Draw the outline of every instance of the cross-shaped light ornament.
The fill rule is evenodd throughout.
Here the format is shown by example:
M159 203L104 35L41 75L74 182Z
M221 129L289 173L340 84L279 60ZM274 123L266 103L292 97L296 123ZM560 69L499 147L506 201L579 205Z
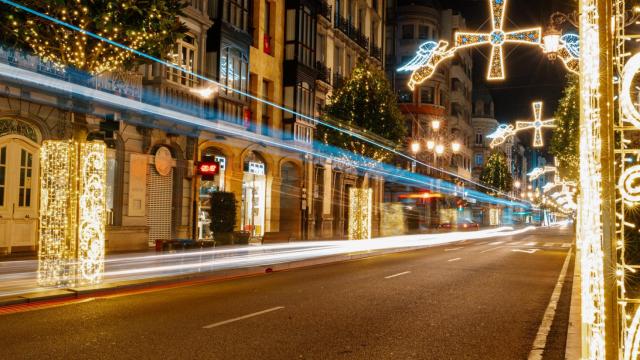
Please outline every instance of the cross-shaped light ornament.
M540 147L544 146L544 143L542 133L542 128L554 128L555 119L542 120L542 110L543 102L535 102L532 104L534 115L534 121L516 121L516 132L533 128L535 132L534 138L533 147Z
M455 46L459 48L473 46L488 44L492 45L489 68L487 76L487 80L501 80L505 79L503 45L510 43L534 45L540 46L541 42L541 27L505 32L503 28L506 7L508 0L490 0L490 6L493 30L489 33L480 33L456 32L455 37Z

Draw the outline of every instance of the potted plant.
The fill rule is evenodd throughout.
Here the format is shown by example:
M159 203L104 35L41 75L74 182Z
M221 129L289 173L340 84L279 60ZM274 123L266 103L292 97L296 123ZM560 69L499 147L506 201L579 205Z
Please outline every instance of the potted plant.
M235 194L231 192L221 192L220 191L211 193L211 205L210 216L211 220L210 227L215 241L220 244L224 245L233 243L234 233L233 233L236 221L236 203Z

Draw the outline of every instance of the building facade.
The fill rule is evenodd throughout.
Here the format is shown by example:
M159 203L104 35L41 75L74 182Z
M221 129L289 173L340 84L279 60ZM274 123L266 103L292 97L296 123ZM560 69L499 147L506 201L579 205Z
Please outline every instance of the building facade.
M401 110L405 115L410 133L406 143L420 142L420 152L415 154L420 160L467 179L471 177L471 119L472 59L469 51L458 51L453 59L440 65L432 77L413 91L406 86L411 73L399 73L395 70L412 59L420 45L428 41L446 40L452 42L456 31L465 27L465 19L459 14L449 9L443 10L439 1L394 1L389 3L389 18L386 31L386 56L387 74L393 83L398 95ZM449 177L439 172L426 171L435 176ZM436 151L437 145L443 145L443 152ZM459 145L452 149L453 142Z
M364 182L353 170L315 159L304 151L312 149L316 124L307 117L319 115L336 81L348 76L358 56L382 67L384 1L323 1L224 0L192 0L180 18L187 30L166 59L186 72L157 63L137 66L134 70L100 74L80 83L72 83L69 72L35 57L4 48L0 49L0 169L20 169L15 176L0 179L0 213L9 215L0 218L0 252L33 251L37 246L39 203L39 148L45 140L67 140L104 139L107 143L107 252L145 250L157 240L178 239L209 239L212 208L209 195L214 191L233 192L237 202L236 229L256 239L279 239L344 238L348 224L348 189ZM195 165L202 161L217 161L221 167L217 175L205 181L195 174ZM371 178L363 183L375 190L374 201L382 199L382 181ZM289 111L257 101L256 97L293 110ZM70 87L87 95L83 98L72 95ZM224 85L220 87L193 74L201 75ZM22 79L16 79L14 73L24 71Z

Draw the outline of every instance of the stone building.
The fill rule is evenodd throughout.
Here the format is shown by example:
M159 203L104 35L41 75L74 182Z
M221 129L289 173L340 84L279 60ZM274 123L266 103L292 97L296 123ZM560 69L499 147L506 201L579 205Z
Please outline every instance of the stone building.
M379 0L326 3L314 0L288 1L256 0L192 0L181 18L188 32L177 44L167 60L183 68L186 72L157 63L140 66L132 71L105 73L82 82L72 80L70 72L34 57L4 48L0 48L0 172L8 175L0 178L0 252L33 251L37 246L39 191L38 151L43 141L51 139L105 139L108 145L107 192L107 252L145 250L157 240L170 239L211 238L209 193L219 190L234 192L237 202L237 230L245 231L255 238L272 237L280 240L343 237L346 232L348 208L348 187L358 185L358 177L350 170L318 162L304 152L311 150L316 124L300 115L315 116L324 104L324 97L335 84L333 75L322 77L319 62L346 76L357 56L365 56L381 65L383 2ZM212 180L202 181L195 173L195 163L212 159L220 164L220 171ZM321 46L325 57L317 56L317 30L320 26L334 43ZM294 113L256 101L255 96L292 109ZM377 199L381 198L381 183L372 178L369 186L378 188ZM220 87L193 74L202 75L225 86Z

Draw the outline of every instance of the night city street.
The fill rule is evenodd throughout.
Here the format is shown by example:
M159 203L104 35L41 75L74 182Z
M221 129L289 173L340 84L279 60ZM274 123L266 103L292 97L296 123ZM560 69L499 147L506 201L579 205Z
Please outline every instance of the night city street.
M185 359L258 360L319 359L640 360L640 0L0 0L0 359Z
M92 298L51 308L4 315L0 324L0 358L12 358L12 354L21 354L25 358L36 358L45 353L50 358L78 359L83 358L108 359L118 354L117 358L213 359L527 359L564 263L571 249L572 230L565 227L549 229L512 237L466 241L414 251L246 278L130 295L116 295ZM570 262L545 349L545 359L563 359L573 270L573 257Z

